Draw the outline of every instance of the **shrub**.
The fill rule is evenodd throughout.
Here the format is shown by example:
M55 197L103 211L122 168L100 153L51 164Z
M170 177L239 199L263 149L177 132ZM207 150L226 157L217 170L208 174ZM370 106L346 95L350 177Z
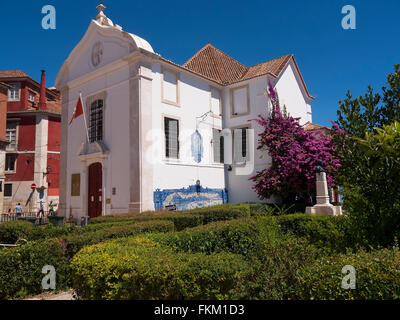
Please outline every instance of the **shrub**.
M34 295L42 292L42 286L41 281L45 275L42 272L42 268L47 265L51 265L55 267L56 273L56 286L57 290L62 290L68 288L69 276L70 275L68 261L65 254L65 250L60 240L51 239L50 240L31 242L23 246L16 248L7 248L0 250L0 299L23 298L29 295Z
M68 254L71 259L79 250L85 246L96 244L109 239L127 237L137 235L142 233L159 232L165 232L174 231L174 224L170 221L159 221L149 221L133 223L125 225L116 225L92 232L81 232L72 234L64 238Z
M188 299L236 299L246 297L244 286L249 266L240 256L226 253L208 255L200 254L176 253L172 249L162 246L147 238L137 237L135 238L120 239L86 248L79 252L73 259L71 265L73 276L74 289L81 298L86 299L173 299L177 300Z
M166 232L175 230L172 222L168 221L149 221L139 223L124 225L117 225L89 232L83 232L84 228L77 229L69 235L56 239L51 239L28 242L28 244L16 248L0 250L0 299L18 298L22 298L28 295L42 294L41 279L45 276L40 272L45 265L52 265L56 268L57 276L57 290L61 290L67 288L70 283L70 275L68 263L75 253L85 246L98 243L109 239L137 235L141 233L156 232Z
M135 213L115 215L96 218L90 221L92 224L120 222L127 221L138 221L161 220L169 220L174 222L175 228L178 231L194 227L216 221L230 220L250 216L250 207L246 204L226 204L217 206L201 208L185 211L176 212L164 211L160 211L140 213Z
M296 214L292 215L281 216L277 218L281 231L285 233L291 233L299 237L304 237L310 242L320 247L331 249L337 251L346 251L347 248L356 246L348 229L347 217L344 216L336 217L321 215Z
M283 238L271 236L267 237L259 247L257 254L251 262L252 266L252 276L248 283L248 289L253 299L280 300L290 300L294 298L300 282L296 276L299 268L311 264L316 260L322 257L323 251L310 244L306 239L298 238L294 236L288 235Z
M250 217L250 205L240 204L238 205L224 205L212 207L203 208L199 209L195 209L188 212L192 215L201 215L203 218L203 224L207 224L211 222L229 220L241 218L246 217Z
M400 299L400 252L398 248L388 249L374 250L370 252L362 250L357 253L337 254L333 256L324 258L310 265L302 267L299 271L299 285L296 297L300 299L318 299L322 300L339 299L357 300L374 299ZM342 280L346 275L341 273L343 266L352 265L356 271L356 290L346 290L341 287Z
M8 222L0 224L0 243L7 244L14 244L21 238L28 238L29 233L31 232L34 227L30 222L20 221L14 221L12 222Z
M189 229L179 232L163 234L156 234L151 236L152 239L167 246L174 248L178 251L183 251L191 253L199 252L209 254L216 252L228 252L245 255L249 255L257 250L257 246L265 237L268 224L259 222L259 220L247 218L237 220L217 222Z

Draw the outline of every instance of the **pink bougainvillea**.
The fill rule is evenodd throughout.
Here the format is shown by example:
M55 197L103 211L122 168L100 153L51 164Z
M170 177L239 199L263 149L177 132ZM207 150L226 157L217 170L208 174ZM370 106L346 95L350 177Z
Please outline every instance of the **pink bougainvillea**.
M280 196L284 202L292 202L296 198L308 199L310 195L314 193L316 181L316 164L318 160L321 160L327 173L327 179L329 187L333 187L335 183L335 175L340 165L339 160L334 157L335 146L331 137L318 131L314 132L307 131L299 123L299 118L295 118L283 115L280 109L279 101L277 93L270 82L267 91L273 105L272 111L270 117L266 118L260 115L259 118L254 120L265 129L259 136L259 144L258 149L267 151L272 160L271 166L257 173L249 179L255 182L253 187L261 199L264 199L274 195Z

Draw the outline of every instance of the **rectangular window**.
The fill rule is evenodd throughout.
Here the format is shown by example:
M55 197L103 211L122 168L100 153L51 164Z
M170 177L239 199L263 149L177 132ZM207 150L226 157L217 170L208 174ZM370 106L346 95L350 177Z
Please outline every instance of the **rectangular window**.
M12 184L5 184L4 187L4 197L12 197Z
M164 71L163 73L162 90L162 101L166 103L175 105L179 105L179 89L178 76L176 73L168 71Z
M179 122L178 120L165 117L164 120L165 140L166 152L165 154L166 158L171 158L178 159L179 157Z
M6 133L6 140L9 141L9 145L7 145L6 150L7 151L16 151L17 149L17 122L9 122L8 124L7 122Z
M103 100L96 100L91 104L89 112L89 137L90 143L103 140Z
M231 94L232 102L232 115L236 116L241 115L245 115L249 113L248 104L248 90L247 86L245 87L237 88L232 90Z
M13 87L9 89L8 96L8 100L11 101L19 101L20 99L20 91L21 87L20 83L10 83L9 85Z
M234 155L235 163L243 163L250 160L249 139L248 128L241 128L239 129L235 129L234 132Z
M6 157L6 161L5 172L10 173L14 173L16 170L16 165L17 155L15 154L7 154Z
M224 163L224 138L221 133L222 131L217 129L213 129L213 154L214 162L217 163Z
M34 102L35 100L35 94L31 92L29 92L29 96L28 99L30 102Z

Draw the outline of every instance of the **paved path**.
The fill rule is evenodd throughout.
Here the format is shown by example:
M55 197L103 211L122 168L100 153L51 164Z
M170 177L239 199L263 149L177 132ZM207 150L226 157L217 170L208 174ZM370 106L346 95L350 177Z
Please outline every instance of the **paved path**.
M71 289L70 291L64 292L57 294L45 294L39 295L25 300L55 300L64 301L71 300L75 300L73 296L73 292Z

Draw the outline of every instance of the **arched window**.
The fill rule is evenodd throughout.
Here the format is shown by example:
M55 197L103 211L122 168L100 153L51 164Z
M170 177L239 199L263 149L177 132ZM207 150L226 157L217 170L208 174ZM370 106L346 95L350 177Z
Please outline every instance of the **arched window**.
M103 139L103 100L96 100L90 105L89 116L89 138L91 143L95 142L96 141L102 141Z

